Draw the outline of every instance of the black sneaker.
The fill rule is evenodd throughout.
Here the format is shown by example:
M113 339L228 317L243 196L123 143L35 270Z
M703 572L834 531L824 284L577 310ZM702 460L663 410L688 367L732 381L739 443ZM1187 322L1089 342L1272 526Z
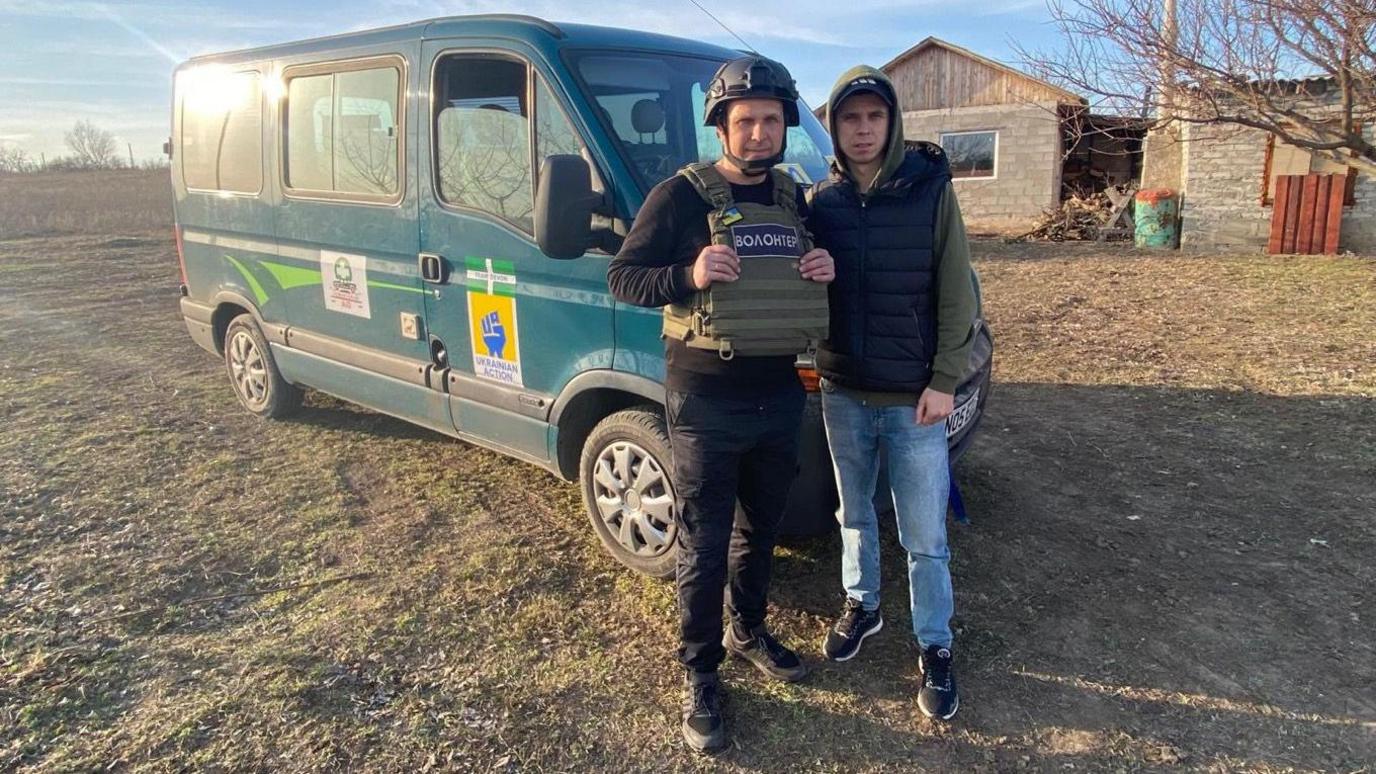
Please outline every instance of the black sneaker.
M952 655L949 648L933 645L923 650L919 662L919 668L923 678L923 684L918 696L919 707L923 714L930 718L949 720L956 714L959 706L959 696L952 664Z
M878 610L866 611L858 600L847 597L843 611L832 630L828 632L822 649L828 658L840 662L846 661L854 657L858 653L865 638L881 630L883 626L882 616Z
M735 625L731 625L726 628L723 645L727 652L750 662L768 676L788 682L795 682L802 679L807 673L807 669L797 654L780 643L762 626L747 636L739 634Z
M726 745L725 723L721 710L721 686L717 672L698 673L690 670L686 672L682 714L682 734L689 747L696 752L711 754L721 751Z

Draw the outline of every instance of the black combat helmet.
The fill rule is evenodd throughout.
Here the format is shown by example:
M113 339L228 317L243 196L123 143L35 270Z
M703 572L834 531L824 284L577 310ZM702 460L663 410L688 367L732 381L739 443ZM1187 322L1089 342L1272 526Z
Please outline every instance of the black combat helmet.
M728 61L719 68L708 87L705 94L704 125L711 126L723 125L727 103L737 99L774 99L782 102L786 126L797 126L800 122L798 103L799 96L794 79L782 64L759 55L752 54ZM748 161L737 157L724 147L722 154L745 174L758 174L781 162L786 142L786 134L778 153L772 158Z
M795 83L789 72L782 64L758 55L750 55L728 61L718 69L706 92L704 125L715 126L719 118L718 114L730 100L745 98L779 99L784 105L786 126L799 126L800 118L797 103L799 96Z

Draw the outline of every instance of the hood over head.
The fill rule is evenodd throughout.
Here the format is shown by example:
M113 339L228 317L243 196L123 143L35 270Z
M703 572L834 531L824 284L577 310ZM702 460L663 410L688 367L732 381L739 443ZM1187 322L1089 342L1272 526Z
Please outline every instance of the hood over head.
M833 138L837 136L836 127L837 111L842 101L851 95L865 91L873 92L889 103L889 125L882 165L875 177L867 186L856 179L856 184L868 190L875 190L891 178L903 162L905 149L903 137L901 110L897 103L896 92L890 79L879 69L865 65L859 65L844 72L833 85L827 104L827 126ZM836 154L837 165L842 172L854 180L853 174L838 146Z

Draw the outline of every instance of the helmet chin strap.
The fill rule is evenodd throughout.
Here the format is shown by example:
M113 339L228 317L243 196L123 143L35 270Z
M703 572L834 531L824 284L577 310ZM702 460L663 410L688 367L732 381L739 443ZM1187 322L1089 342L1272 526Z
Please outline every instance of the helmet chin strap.
M723 157L739 170L742 174L752 176L764 174L770 169L783 161L786 147L786 136L781 143L780 150L772 156L762 159L747 160L733 154L727 147L723 147Z

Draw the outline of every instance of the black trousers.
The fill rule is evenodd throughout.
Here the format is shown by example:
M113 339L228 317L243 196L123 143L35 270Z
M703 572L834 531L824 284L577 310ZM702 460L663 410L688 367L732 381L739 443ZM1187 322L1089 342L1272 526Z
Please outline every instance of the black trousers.
M715 670L724 658L722 614L724 601L739 628L748 631L764 624L774 545L789 490L797 472L800 423L806 396L800 384L763 399L746 399L669 391L666 398L678 509L677 589L680 609L680 662L687 668L701 672ZM738 518L735 504L739 498L742 513Z

